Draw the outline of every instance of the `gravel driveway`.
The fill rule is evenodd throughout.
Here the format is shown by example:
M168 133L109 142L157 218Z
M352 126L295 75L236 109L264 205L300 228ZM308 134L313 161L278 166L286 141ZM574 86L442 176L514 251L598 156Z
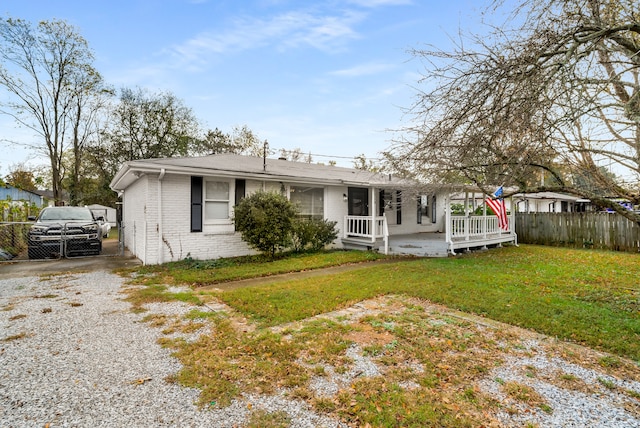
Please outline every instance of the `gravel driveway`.
M19 278L0 280L0 427L88 427L148 427L169 426L192 427L231 427L241 425L249 413L248 407L264 406L289 412L302 427L337 426L334 422L309 413L302 403L289 402L280 397L246 397L226 409L201 411L194 405L199 392L164 381L167 376L178 371L180 364L156 343L160 332L139 321L144 315L130 313L130 304L121 301L123 278L103 271L49 277L44 280L38 277ZM162 304L164 312L188 311L186 306L178 304Z
M168 382L166 378L180 369L180 363L156 343L162 332L141 321L146 314L133 314L120 291L125 280L105 271L36 277L0 279L0 427L7 427L101 427L148 427L152 426L211 427L231 427L245 424L253 408L286 411L296 427L325 427L343 426L336 421L312 412L304 402L287 399L283 396L245 396L227 408L200 410L194 405L199 391ZM493 393L501 401L499 389L493 379L500 378L506 381L519 377L525 367L574 373L585 381L593 383L597 393L586 394L578 391L567 391L539 380L536 389L554 405L555 411L550 416L541 412L528 419L504 414L497 417L501 426L525 426L528 420L541 427L640 427L640 401L596 385L604 378L622 390L640 392L640 382L612 377L546 356L532 341L523 359L509 361L487 376L486 383L477 387ZM150 304L148 308L152 313L183 314L190 309L183 303ZM365 366L372 364L355 354L354 358Z

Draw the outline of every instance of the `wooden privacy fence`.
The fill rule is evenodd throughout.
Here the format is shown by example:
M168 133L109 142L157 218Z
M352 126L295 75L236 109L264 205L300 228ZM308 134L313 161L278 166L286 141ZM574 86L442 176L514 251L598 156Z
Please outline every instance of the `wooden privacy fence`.
M580 248L591 248L633 252L640 252L640 226L633 222L619 215L610 213L516 213L516 230L519 242L523 243Z

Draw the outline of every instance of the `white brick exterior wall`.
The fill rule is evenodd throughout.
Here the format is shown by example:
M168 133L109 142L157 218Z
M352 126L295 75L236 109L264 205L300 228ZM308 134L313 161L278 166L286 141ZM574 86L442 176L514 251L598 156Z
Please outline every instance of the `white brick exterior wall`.
M123 196L123 215L122 222L124 237L124 243L131 253L145 263L146 226L146 217L145 219L148 190L148 177L143 176L127 188Z
M235 232L231 219L214 223L203 222L203 232L191 232L191 179L189 175L166 174L160 183L158 174L143 175L125 190L123 197L123 221L126 247L145 264L155 264L180 260L188 256L202 260L256 254L241 238L240 234ZM324 186L324 213L326 219L337 222L338 238L331 246L340 247L344 219L348 211L348 203L344 201L343 195L348 194L348 186ZM444 230L442 216L438 214L438 223L432 224L429 217L423 218L423 225L418 225L416 219L416 202L405 201L402 211L402 225L390 225L390 233L397 234ZM284 187L286 193L289 187L298 183L265 182L254 180L246 180L246 195L250 194L258 190L279 191ZM229 181L230 206L234 203L235 180L226 178L203 177L203 180ZM443 195L437 195L438 213L442 213ZM386 214L391 223L395 222L395 211L389 209ZM374 196L377 216L379 206L378 191L374 190ZM160 197L158 192L161 187L162 193Z

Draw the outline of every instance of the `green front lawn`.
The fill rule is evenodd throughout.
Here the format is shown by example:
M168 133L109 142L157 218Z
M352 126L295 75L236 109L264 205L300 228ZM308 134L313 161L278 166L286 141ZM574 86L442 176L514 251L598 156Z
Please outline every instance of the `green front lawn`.
M441 259L420 259L376 266L329 276L234 290L220 294L219 298L261 325L269 326L300 319L348 306L365 299L384 294L400 294L425 299L463 311L482 315L495 320L534 330L541 333L573 341L640 361L640 256L634 254L523 245Z
M640 361L640 255L624 253L522 245L446 258L405 260L356 269L342 273L237 289L214 294L221 300L263 327L299 320L349 306L359 301L380 295L397 294L420 298L461 310L610 352ZM334 251L312 254L299 254L273 261L258 256L210 261L187 260L163 265L137 268L137 282L151 285L166 284L184 284L192 286L194 294L208 294L197 287L221 282L373 260L385 257L369 252ZM162 294L164 287L160 285L155 292Z
M318 413L328 415L353 426L462 427L495 426L495 412L506 410L503 405L477 388L477 384L508 357L531 355L527 347L527 334L502 325L490 328L466 315L435 311L424 305L426 300L612 353L617 356L599 354L553 341L544 341L545 352L620 378L640 379L637 363L640 359L639 256L635 254L553 248L523 245L441 259L392 260L388 263L357 265L343 272L220 291L200 287L235 278L257 277L347 263L352 264L382 256L358 252L335 252L301 255L275 261L247 258L201 262L190 260L158 267L138 268L135 282L144 286L129 289L129 299L137 310L142 310L145 302L177 300L197 305L186 317L151 314L143 319L166 334L159 342L171 348L184 367L169 380L200 389L200 404L209 408L225 407L243 393L274 394L285 389L287 397L306 401ZM524 412L541 411L553 414L555 403L547 402L526 384L496 380L504 394L528 406ZM315 315L350 307L363 300L382 301L385 295L389 305L382 311L350 320L348 315L338 314L329 319L308 319ZM328 371L353 377L348 386L327 398L315 393L311 380L331 376ZM382 371L378 376L360 378L347 351L354 345ZM252 414L250 426L279 427L289 424L287 415L275 413L266 414L257 408ZM550 373L548 381L560 387L583 388L584 381L568 373ZM188 334L207 326L209 330L193 341L168 336L179 331ZM226 303L231 310L209 311L197 306L219 301ZM191 289L170 291L169 284L188 284ZM619 393L636 400L637 392L619 388ZM529 368L531 377L537 377L535 368ZM508 412L523 413L510 406ZM619 356L635 359L633 364Z

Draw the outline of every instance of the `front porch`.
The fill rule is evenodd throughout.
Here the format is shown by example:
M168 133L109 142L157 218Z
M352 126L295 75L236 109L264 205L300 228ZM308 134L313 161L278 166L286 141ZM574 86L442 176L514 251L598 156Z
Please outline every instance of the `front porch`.
M497 217L492 215L452 215L447 213L444 233L436 232L390 235L386 217L354 216L346 216L343 231L342 242L345 248L354 249L376 250L385 254L400 255L412 255L420 257L446 257L450 254L455 255L457 251L466 251L476 248L486 248L510 242L517 244L513 215L509 216L509 229L505 231L499 228Z

